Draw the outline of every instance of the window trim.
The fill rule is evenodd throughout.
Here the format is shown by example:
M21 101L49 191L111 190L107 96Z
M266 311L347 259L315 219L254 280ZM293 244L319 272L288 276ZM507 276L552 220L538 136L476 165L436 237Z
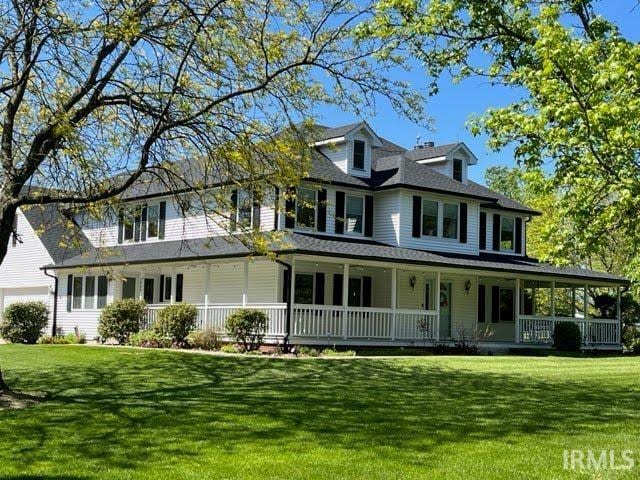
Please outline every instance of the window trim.
M345 193L344 228L344 235L360 237L364 237L364 226L366 215L366 204L364 195L354 194ZM357 198L361 200L362 206L361 232L354 231L350 232L348 230L348 198Z
M72 275L71 304L71 311L100 311L108 304L109 290L109 278L105 275L94 274L96 275ZM99 287L100 277L107 277L107 292L105 298L105 305L102 307L98 307ZM87 306L87 297L86 292L87 278L94 278L92 304L93 305ZM75 295L75 283L78 278L80 280L81 288L81 294L79 297ZM80 307L75 307L75 302L77 298L79 301Z
M366 165L366 145L367 147L366 141L358 139L353 139L353 148L351 162L353 170L360 172L365 171ZM362 167L356 166L356 144L362 144Z
M460 201L450 201L440 200L429 197L421 196L422 201L421 205L420 226L420 238L436 239L448 242L459 242L460 236ZM435 236L424 234L424 201L435 202L438 206L437 235ZM454 238L444 237L444 204L456 206L457 210L457 216L456 237Z
M310 187L301 186L297 189L296 194L294 205L295 214L294 223L294 229L306 231L314 231L317 229L318 217L318 190ZM306 190L313 193L313 212L314 210L313 219L313 226L300 225L298 222L298 212L300 193L301 190ZM345 201L345 209L346 207L346 199Z
M160 231L159 227L160 223L160 203L146 204L147 211L146 230L146 242L150 239L158 239ZM150 211L152 207L157 207L156 230L156 235L151 236L149 232L149 228L151 216L150 215Z
M499 243L500 247L499 251L501 252L514 253L516 244L516 223L515 218L517 217L506 215L500 215L500 236ZM512 227L511 231L512 235L512 246L510 249L506 248L503 248L502 243L502 239L503 227L505 219L508 219L512 221Z
M137 204L127 206L122 209L122 224L118 226L122 231L122 243L136 243L145 242L151 240L159 240L160 228L160 202L155 202L151 203ZM135 240L137 235L136 220L136 216L140 213L140 220L138 229L142 229L142 211L146 208L147 212L147 219L145 223L145 240L142 240L142 235L138 235L140 240ZM157 231L156 235L150 236L149 231L150 207L157 207L157 215L156 219ZM130 218L132 237L130 238L126 238L127 219Z
M441 220L440 222L441 214L441 201L431 199L426 197L422 197L421 227L421 236L433 238L437 238L441 236ZM425 234L424 229L425 203L426 202L435 203L436 207L436 234L434 235Z
M236 192L235 210L234 215L235 225L234 232L245 231L250 230L254 228L253 223L254 219L255 197L254 193L248 191L244 189L237 189ZM249 220L248 224L241 222L240 215L240 197L243 193L248 195L249 200L250 204L249 213Z

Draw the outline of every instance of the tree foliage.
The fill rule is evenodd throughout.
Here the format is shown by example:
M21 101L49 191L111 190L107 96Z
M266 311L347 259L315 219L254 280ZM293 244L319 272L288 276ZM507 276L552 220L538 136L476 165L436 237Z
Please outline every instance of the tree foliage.
M391 40L354 38L353 29L373 12L370 3L341 0L321 0L313 2L269 0L138 0L125 2L114 0L27 0L20 2L0 0L0 262L4 257L17 207L61 202L68 209L78 205L98 217L105 206L136 183L158 181L174 192L217 182L235 183L261 178L273 183L294 184L307 169L308 150L296 124L313 113L317 105L330 104L360 112L373 107L380 94L390 99L395 107L409 114L420 111L413 95L404 83L393 81L385 72L403 62Z
M430 77L431 93L437 93L438 83L444 74L451 74L455 80L478 77L523 94L520 99L502 107L492 108L470 122L471 133L487 133L493 148L498 149L510 144L515 145L515 155L527 172L533 172L532 182L537 182L537 189L554 196L554 217L568 220L568 226L561 224L554 236L557 243L545 253L557 262L576 255L578 260L590 259L592 254L601 255L622 237L628 262L625 273L640 279L640 258L637 253L640 237L640 124L640 45L624 38L616 26L595 13L590 0L556 0L528 2L517 0L441 0L421 1L385 0L379 3L380 14L359 32L364 36L404 38L424 64ZM548 171L551 175L539 175L539 171Z

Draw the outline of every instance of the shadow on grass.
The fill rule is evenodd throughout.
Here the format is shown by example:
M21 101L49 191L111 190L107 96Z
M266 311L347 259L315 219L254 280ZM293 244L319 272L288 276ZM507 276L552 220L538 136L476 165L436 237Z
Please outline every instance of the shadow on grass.
M0 412L0 464L18 459L26 465L71 455L83 459L89 468L116 468L133 469L169 456L178 460L194 458L194 446L211 445L227 454L253 445L257 450L266 445L286 445L295 442L331 449L360 450L367 448L385 449L385 453L405 462L412 462L417 454L444 444L506 438L514 434L561 432L568 435L567 426L627 421L637 408L637 391L621 388L598 389L585 382L554 380L445 367L426 359L417 361L339 360L271 360L256 358L231 358L157 352L78 348L68 360L63 349L47 351L50 359L30 368L23 366L7 371L7 377L15 374L26 389L47 390L48 402L23 411ZM607 408L615 398L615 409Z

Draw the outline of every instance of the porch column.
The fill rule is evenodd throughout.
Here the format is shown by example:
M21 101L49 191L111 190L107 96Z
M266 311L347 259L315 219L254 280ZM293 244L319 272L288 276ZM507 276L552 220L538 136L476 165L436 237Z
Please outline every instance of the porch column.
M289 289L289 294L291 306L295 304L295 277L296 273L295 258L292 258L290 262L291 268L290 282ZM284 300L287 301L286 297Z
M138 281L138 296L139 300L144 300L144 285L145 275L143 271L142 270L139 274Z
M434 295L435 297L435 305L437 313L436 319L435 332L435 341L439 341L440 325L440 295L441 275L439 270L436 274L436 282Z
M616 313L616 317L619 325L618 326L616 338L616 341L619 345L621 342L621 335L623 326L622 322L621 313L621 287L617 285L617 296Z
M393 267L391 273L391 306L392 310L391 329L390 335L392 341L395 340L396 324L397 295L397 268Z
M342 334L343 338L346 339L348 331L347 329L348 317L348 311L347 313L348 305L348 295L349 273L349 264L345 263L343 271L343 292L342 301L343 311Z
M206 263L205 268L205 281L204 290L205 288L204 295L204 303L205 309L208 307L209 303L210 278L211 276L211 265Z
M516 277L515 284L515 307L514 305L515 311L515 333L516 337L515 339L516 343L520 343L520 300L521 302L520 293L520 280Z
M555 326L555 281L551 281L551 315Z
M589 344L589 327L588 304L588 284L585 284L584 287L584 317L585 321L584 326L585 330L584 335L584 341L585 345Z
M171 267L170 272L171 283L170 300L170 304L174 304L175 303L176 293L176 269L175 267Z
M245 258L243 265L243 276L244 282L243 286L242 303L243 307L247 305L248 301L249 278L249 260Z

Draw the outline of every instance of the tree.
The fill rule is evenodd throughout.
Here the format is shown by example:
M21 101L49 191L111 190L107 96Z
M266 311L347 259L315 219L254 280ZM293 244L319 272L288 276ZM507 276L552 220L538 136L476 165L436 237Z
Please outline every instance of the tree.
M431 94L437 93L438 82L446 74L452 74L454 81L476 76L487 79L489 83L522 92L522 99L500 108L492 108L470 122L472 134L484 132L489 135L489 143L495 150L514 143L516 158L528 172L550 171L551 175L538 177L538 188L557 196L557 218L569 220L570 228L559 228L555 238L558 243L547 254L557 262L575 253L578 260L588 259L594 253L601 255L611 242L623 241L625 254L629 254L625 274L640 280L640 258L637 253L640 237L640 124L640 45L623 38L616 26L595 13L590 0L555 0L528 2L513 0L439 0L408 2L401 0L380 1L378 16L358 31L362 37L403 38L424 64L430 77Z
M55 203L72 210L79 207L98 217L132 186L160 180L171 192L216 183L237 183L259 178L275 184L294 184L307 169L308 151L298 123L322 103L352 109L357 113L374 106L380 95L389 98L398 109L416 113L415 97L404 84L390 80L386 72L403 61L398 55L388 55L393 40L355 40L352 30L373 12L371 5L341 0L322 0L314 2L263 0L91 0L83 2L68 0L0 1L0 262L4 258L18 208Z

